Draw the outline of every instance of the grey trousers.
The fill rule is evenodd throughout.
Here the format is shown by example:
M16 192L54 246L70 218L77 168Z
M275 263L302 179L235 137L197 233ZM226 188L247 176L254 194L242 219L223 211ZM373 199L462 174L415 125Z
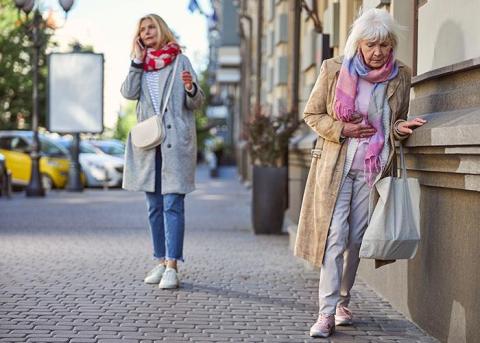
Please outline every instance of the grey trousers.
M341 188L336 202L327 240L323 262L320 273L319 290L319 313L327 315L335 314L337 305L348 306L350 299L350 291L353 286L359 263L359 251L364 233L367 226L369 193L370 189L364 179L364 174L362 170L350 170Z

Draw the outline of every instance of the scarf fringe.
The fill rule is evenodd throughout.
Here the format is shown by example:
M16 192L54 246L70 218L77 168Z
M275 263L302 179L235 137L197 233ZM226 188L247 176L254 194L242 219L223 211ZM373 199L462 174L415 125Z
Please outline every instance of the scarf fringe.
M398 67L395 62L393 53L390 54L384 66L379 69L370 69L364 62L362 57L358 53L351 59L344 59L339 74L335 92L335 97L334 110L338 119L344 122L350 122L355 111L355 100L357 92L358 83L358 79L362 78L370 82L375 84L372 96L372 100L380 86L386 87L385 82L390 80L397 76L398 72ZM368 112L368 123L377 130L375 135L369 138L367 152L364 162L365 177L369 186L372 187L377 174L381 171L380 154L383 149L384 141L384 130L381 118L382 113L377 114ZM380 139L372 139L377 136Z

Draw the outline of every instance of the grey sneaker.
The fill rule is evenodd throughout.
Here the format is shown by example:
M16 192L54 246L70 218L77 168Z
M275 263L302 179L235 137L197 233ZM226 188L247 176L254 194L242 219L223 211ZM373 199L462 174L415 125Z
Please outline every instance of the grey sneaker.
M145 283L150 284L158 284L160 281L166 269L164 265L157 265L148 273L144 280Z
M159 288L164 289L171 289L178 288L179 286L179 281L178 277L177 272L175 269L167 267L163 275L159 284Z

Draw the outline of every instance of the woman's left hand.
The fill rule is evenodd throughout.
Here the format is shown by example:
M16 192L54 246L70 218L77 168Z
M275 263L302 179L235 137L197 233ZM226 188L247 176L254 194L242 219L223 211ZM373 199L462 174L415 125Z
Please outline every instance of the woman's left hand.
M415 119L407 121L401 122L398 124L397 129L400 133L405 135L409 135L414 132L412 130L423 125L427 122L427 121L421 118L415 118Z
M183 71L181 76L186 90L188 91L192 91L193 89L193 79L191 73L187 71Z

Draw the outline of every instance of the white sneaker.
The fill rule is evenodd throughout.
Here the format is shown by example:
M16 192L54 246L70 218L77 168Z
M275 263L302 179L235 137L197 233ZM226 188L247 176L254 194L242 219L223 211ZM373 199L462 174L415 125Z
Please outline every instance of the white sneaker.
M152 269L147 275L144 280L145 283L150 284L158 284L160 281L166 269L164 265L158 265Z
M167 267L163 275L159 284L159 288L164 289L171 289L178 288L179 286L179 281L176 270L172 268L168 267Z

